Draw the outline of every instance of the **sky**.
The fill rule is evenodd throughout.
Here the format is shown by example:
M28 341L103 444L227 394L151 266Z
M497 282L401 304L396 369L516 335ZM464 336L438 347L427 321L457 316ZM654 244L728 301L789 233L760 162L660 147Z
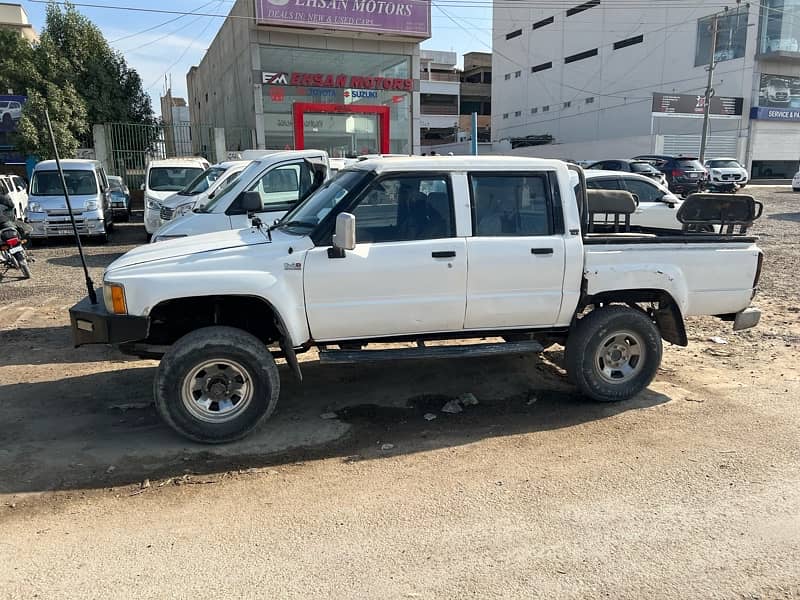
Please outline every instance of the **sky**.
M173 96L186 97L186 74L190 67L198 64L233 4L233 0L165 0L75 0L76 4L85 3L143 8L219 14L219 17L174 15L77 6L79 10L97 25L114 48L122 52L130 66L136 69L153 101L153 108L156 113L160 112L159 98L165 88L164 80L171 75ZM461 61L462 54L473 51L491 51L491 7L446 9L449 18L434 5L432 11L432 37L421 45L423 49L455 51ZM44 24L45 4L21 0L35 29L39 32Z

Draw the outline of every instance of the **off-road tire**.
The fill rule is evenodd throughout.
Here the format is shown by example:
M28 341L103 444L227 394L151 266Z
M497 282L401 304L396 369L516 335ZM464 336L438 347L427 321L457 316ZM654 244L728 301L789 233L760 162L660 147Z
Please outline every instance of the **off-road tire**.
M567 339L565 353L565 366L570 379L578 388L581 393L597 401L604 402L611 402L629 399L647 387L655 376L662 358L662 343L659 330L650 317L642 311L624 306L608 306L594 310L579 320ZM638 371L630 379L618 383L610 382L602 376L602 371L596 357L603 341L616 332L632 332L640 338L643 348L642 364Z
M270 417L276 407L280 390L279 374L273 357L263 342L251 334L240 329L223 326L212 326L196 330L180 338L164 355L158 368L154 383L154 397L157 410L166 423L180 434L196 442L215 444L235 441L248 435ZM231 420L220 423L210 423L197 418L187 409L182 398L184 383L192 371L199 365L216 359L234 361L244 368L253 386L253 394L246 408Z

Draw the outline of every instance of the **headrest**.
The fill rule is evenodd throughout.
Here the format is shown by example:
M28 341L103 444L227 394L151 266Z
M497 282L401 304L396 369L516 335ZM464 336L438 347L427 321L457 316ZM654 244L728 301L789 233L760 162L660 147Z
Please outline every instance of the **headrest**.
M626 191L618 190L603 190L589 189L587 192L589 214L633 214L636 209L636 202L631 193Z

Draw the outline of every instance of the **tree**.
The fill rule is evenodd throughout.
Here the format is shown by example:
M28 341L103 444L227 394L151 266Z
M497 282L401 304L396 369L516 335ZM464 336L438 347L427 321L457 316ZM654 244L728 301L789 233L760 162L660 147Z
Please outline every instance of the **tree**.
M48 48L50 53L58 57L57 64L39 65L43 68L56 66L48 69L47 78L60 85L71 84L80 94L86 103L86 116L89 124L112 122L151 124L155 122L149 97L144 91L141 79L136 71L128 66L123 56L111 48L100 30L87 18L78 12L73 5L67 3L61 6L51 2L46 8L46 24L41 35L40 48ZM91 140L91 132L88 127L83 136Z
M87 128L85 103L70 83L58 85L43 76L41 66L57 60L56 56L47 54L52 50L41 46L34 47L15 32L0 30L0 89L27 96L27 100L23 107L22 117L13 136L17 149L24 154L29 154L42 158L52 158L53 154L44 113L45 107L49 111L60 156L72 157L79 146L79 137Z

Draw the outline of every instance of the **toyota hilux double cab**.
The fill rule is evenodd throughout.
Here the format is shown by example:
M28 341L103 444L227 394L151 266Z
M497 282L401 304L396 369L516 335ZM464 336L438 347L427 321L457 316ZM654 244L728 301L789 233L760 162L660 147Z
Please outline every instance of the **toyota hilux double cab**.
M744 227L757 216L748 196L708 195L698 203L688 200L681 206L682 222L725 222L727 234L653 234L628 226L636 204L629 191L587 190L581 168L560 161L515 157L457 157L371 159L348 166L275 224L268 225L255 218L248 228L194 236L136 248L114 261L104 273L101 304L85 299L69 309L75 345L106 343L140 357L161 358L154 384L155 403L162 418L180 434L199 442L220 443L241 438L265 421L276 408L281 385L275 358L283 358L297 377L303 378L297 355L317 347L321 363L332 363L536 352L555 342L566 345L565 369L580 392L598 401L623 401L645 389L654 377L662 358L662 339L686 346L685 316L714 315L742 329L756 325L761 313L750 306L760 274L762 252L743 228L731 234L736 223ZM263 206L257 190L243 190L236 202L252 216ZM475 338L475 343L436 345L440 340ZM396 348L386 342L417 342L416 347ZM570 169L578 175L577 194L571 184ZM611 212L613 220L596 218Z

